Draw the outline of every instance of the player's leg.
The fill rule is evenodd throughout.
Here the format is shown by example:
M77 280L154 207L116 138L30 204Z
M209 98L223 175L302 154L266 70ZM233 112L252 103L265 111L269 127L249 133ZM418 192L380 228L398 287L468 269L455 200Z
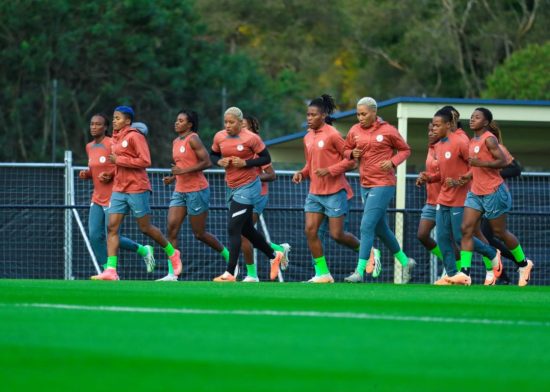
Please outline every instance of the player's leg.
M106 218L104 208L96 203L92 203L89 210L88 227L88 232L90 243L98 264L105 269L106 267L107 256L106 233Z
M174 271L174 275L179 276L182 270L182 267L179 250L175 249L172 244L168 241L159 229L151 223L150 218L151 210L149 204L149 198L150 194L148 191L142 193L129 195L129 205L136 219L139 228L141 232L153 240L163 248L171 263Z

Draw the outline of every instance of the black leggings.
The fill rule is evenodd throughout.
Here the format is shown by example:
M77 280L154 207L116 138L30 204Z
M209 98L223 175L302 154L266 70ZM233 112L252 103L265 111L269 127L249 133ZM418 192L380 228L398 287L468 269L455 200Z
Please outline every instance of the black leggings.
M500 250L502 256L510 260L515 262L515 259L513 255L501 241L494 236L492 229L489 222L486 218L482 218L481 223L481 230L483 234L486 238L491 246L495 248Z
M229 261L227 271L234 274L240 253L241 245L241 235L247 238L255 248L259 250L272 260L275 256L274 252L263 236L255 229L253 222L253 206L241 204L232 200L229 207L228 220L229 250Z

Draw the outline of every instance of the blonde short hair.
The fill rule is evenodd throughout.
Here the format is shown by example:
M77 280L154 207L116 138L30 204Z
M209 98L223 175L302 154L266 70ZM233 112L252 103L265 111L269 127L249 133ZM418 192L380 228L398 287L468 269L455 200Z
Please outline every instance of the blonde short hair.
M243 112L237 107L230 107L225 111L225 115L229 115L228 114L235 116L238 119L242 121L243 119Z
M357 106L365 106L370 109L377 110L377 102L371 97L363 97L358 101Z

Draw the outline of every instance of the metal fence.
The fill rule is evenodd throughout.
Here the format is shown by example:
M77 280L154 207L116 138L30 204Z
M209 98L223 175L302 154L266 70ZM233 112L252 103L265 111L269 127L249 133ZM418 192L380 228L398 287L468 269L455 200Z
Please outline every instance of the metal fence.
M87 242L88 212L92 187L91 181L80 180L77 173L83 167L73 167L69 152L64 164L0 164L0 274L0 278L88 279L96 271ZM518 237L529 257L536 262L531 284L550 284L550 263L545 260L550 240L550 173L526 173L508 183L514 199L514 206L509 218L509 227ZM278 171L276 181L270 185L269 204L264 213L262 229L274 242L289 242L292 246L290 267L283 275L284 281L305 281L313 275L310 254L305 240L303 206L308 184L294 185L291 181L292 172ZM416 235L421 209L425 200L425 189L414 187L415 175L406 175L405 208L396 210L394 203L388 213L389 224L401 240L406 253L417 260L417 266L413 272L412 283L430 283L441 271L441 267L418 242ZM187 222L184 222L180 235L180 248L184 265L183 280L208 280L224 271L225 264L220 255L195 239ZM158 279L167 272L166 259L160 247L141 234L132 218L127 217L121 229L121 233L141 243L154 245L157 259L157 268L153 274L147 274L143 263L137 254L120 252L119 274L122 279ZM223 242L227 244L226 225L225 188L222 170L208 170L206 174L211 186L211 204L207 228ZM162 179L169 171L165 169L152 169L148 171L153 189L151 201L153 211L152 222L165 232L168 203L174 186L164 186ZM324 238L325 251L331 272L338 282L355 269L357 254L337 244L329 238ZM352 202L348 225L351 232L358 236L362 210L359 194L358 174L350 173L348 178L356 194ZM400 273L390 252L377 242L383 254L383 271L377 282L399 281ZM485 273L481 260L477 255L474 259L472 276L475 283L482 283ZM260 279L267 280L269 264L263 255L258 255L258 268ZM505 265L511 278L517 279L513 263L506 260Z

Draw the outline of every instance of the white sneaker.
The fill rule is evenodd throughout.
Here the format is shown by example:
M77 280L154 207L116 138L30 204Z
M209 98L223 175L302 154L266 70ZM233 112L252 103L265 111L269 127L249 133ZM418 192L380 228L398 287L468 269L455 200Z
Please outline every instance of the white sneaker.
M147 248L148 252L143 258L145 265L146 265L147 273L150 273L154 271L155 267L154 248L150 245L146 245L145 248Z
M411 274L413 269L416 265L416 261L412 258L411 259L409 256L407 265L401 270L403 271L402 278L402 283L405 284L409 282L411 278Z
M372 274L373 279L374 278L376 278L381 274L382 270L382 263L380 257L380 252L378 252L378 257L376 257L376 252L374 252L374 266Z
M246 276L242 281L242 282L249 283L259 283L259 278L257 277Z
M289 254L291 250L291 248L290 244L286 243L283 243L279 245L283 248L283 254L284 256L282 260L281 261L280 268L282 271L286 270L290 261L289 258Z
M363 282L363 277L356 271L355 270L352 274L347 277L344 278L344 281L350 283L359 283Z
M164 277L156 280L157 281L178 281L178 277L176 275L172 274L168 274Z
M334 280L330 273L326 273L328 274L318 275L320 276L315 276L308 281L308 283L334 283Z

